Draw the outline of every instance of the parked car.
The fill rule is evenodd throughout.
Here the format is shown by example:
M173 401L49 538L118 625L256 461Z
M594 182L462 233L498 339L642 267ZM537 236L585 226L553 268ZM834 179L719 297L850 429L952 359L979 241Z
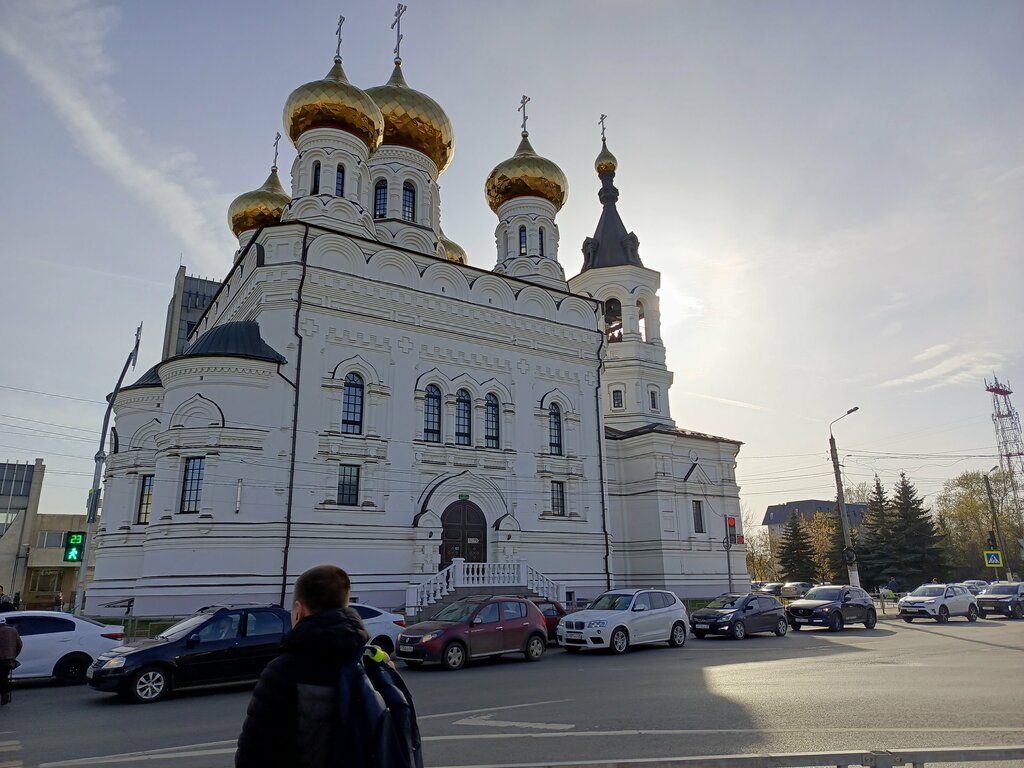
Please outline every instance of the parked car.
M417 623L405 629L399 636L396 656L414 669L425 663L440 663L445 670L456 670L462 668L467 660L511 653L523 653L527 661L540 661L547 647L547 631L545 619L539 607L528 599L505 596L466 597L443 608L428 621Z
M806 626L823 626L834 632L840 631L849 623L863 623L867 629L874 629L877 622L877 614L871 599L865 591L859 588L846 585L815 586L807 592L804 598L789 603L785 610L791 627L795 630L799 630Z
M788 626L783 605L774 597L764 594L744 593L730 593L721 595L704 607L694 612L690 617L693 634L699 639L711 633L726 634L735 640L743 640L749 633L760 632L773 632L780 637L786 634Z
M977 595L982 593L989 585L987 581L975 579L970 579L962 582L973 594Z
M88 670L89 683L95 690L118 693L139 703L151 703L161 699L177 688L255 680L267 664L281 652L283 638L290 628L290 613L277 606L210 606L169 628L153 639L113 649L102 655Z
M530 598L540 609L545 619L548 642L553 643L557 642L557 627L561 618L566 615L566 610L561 603L555 600L540 598Z
M406 624L404 616L362 603L354 603L349 606L359 614L371 638L370 644L377 646L387 653L392 655L397 645L397 638L405 628Z
M56 611L27 610L7 612L3 614L7 624L17 630L23 641L23 648L18 657L19 665L13 672L12 678L16 680L53 677L61 684L83 684L86 680L86 672L94 660L123 641L124 631L122 626L106 625L84 618Z
M803 598L808 590L810 590L814 585L808 582L787 582L781 587L780 596L789 599L796 599Z
M608 591L598 597L586 610L567 615L559 623L557 630L558 644L571 653L586 648L606 648L616 654L626 653L631 644L666 642L672 647L683 647L689 624L686 608L675 594L667 591L642 589Z
M910 623L916 618L929 618L941 623L948 622L952 616L965 616L970 623L976 621L980 612L976 599L965 586L954 584L927 584L919 587L898 601L899 613L905 622Z
M977 599L979 615L984 618L990 613L997 613L1017 619L1024 618L1024 583L1013 582L989 585Z
M768 594L776 597L780 597L782 588L785 585L781 582L770 582L765 584L757 591L761 593Z

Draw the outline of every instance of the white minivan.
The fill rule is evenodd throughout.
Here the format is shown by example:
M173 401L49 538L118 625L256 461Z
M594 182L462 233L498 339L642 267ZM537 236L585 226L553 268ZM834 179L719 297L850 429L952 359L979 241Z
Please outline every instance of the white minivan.
M557 629L557 643L571 653L586 648L606 648L616 654L622 654L633 644L666 642L672 647L684 646L689 627L689 621L686 608L673 592L650 589L631 589L606 592L600 596L583 611L568 614L560 620Z
M56 611L27 610L0 614L9 625L18 631L23 643L23 648L17 659L19 665L13 672L12 679L53 678L64 684L80 684L85 682L87 669L100 655L122 644L124 637L123 626L104 625L91 620Z

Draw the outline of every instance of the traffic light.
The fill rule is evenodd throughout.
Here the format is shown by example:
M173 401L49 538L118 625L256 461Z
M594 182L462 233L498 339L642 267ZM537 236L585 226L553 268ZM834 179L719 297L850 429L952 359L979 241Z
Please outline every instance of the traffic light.
M987 542L987 548L991 550L997 549L997 544L995 534L991 529L988 533Z
M85 532L66 532L63 559L64 562L80 562L84 559L85 543Z
M727 517L728 535L729 541L734 544L737 543L737 538L736 517L732 516Z

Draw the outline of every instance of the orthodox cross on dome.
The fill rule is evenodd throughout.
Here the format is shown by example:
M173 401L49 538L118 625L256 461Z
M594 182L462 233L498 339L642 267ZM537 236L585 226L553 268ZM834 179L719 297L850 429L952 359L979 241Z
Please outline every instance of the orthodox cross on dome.
M522 123L522 131L525 136L527 133L527 122L528 118L526 110L526 105L532 100L528 96L524 94L521 99L520 105L517 110L523 112Z
M336 53L336 58L340 58L340 50L342 42L342 28L346 18L342 15L340 15L336 31L337 40Z
M607 114L601 114L598 122L601 127L601 137L603 143L605 140L605 122L607 118Z
M398 3L391 29L396 29L397 39L396 46L394 50L396 64L401 62L400 51L400 47L403 37L401 30L401 17L408 9L406 5Z
M274 153L273 170L277 170L277 165L279 149L279 143L282 136L280 132L276 132L274 143Z

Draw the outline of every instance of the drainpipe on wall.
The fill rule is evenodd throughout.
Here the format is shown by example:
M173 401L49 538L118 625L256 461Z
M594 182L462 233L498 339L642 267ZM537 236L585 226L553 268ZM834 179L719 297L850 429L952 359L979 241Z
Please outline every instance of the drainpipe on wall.
M601 340L597 352L598 365L597 370L597 383L595 389L595 403L597 415L598 433L599 476L601 491L602 524L604 537L606 588L608 590L612 589L611 551L609 534L607 492L604 470L604 455L605 433L601 395L601 372L603 365L603 354L607 336L602 331Z

